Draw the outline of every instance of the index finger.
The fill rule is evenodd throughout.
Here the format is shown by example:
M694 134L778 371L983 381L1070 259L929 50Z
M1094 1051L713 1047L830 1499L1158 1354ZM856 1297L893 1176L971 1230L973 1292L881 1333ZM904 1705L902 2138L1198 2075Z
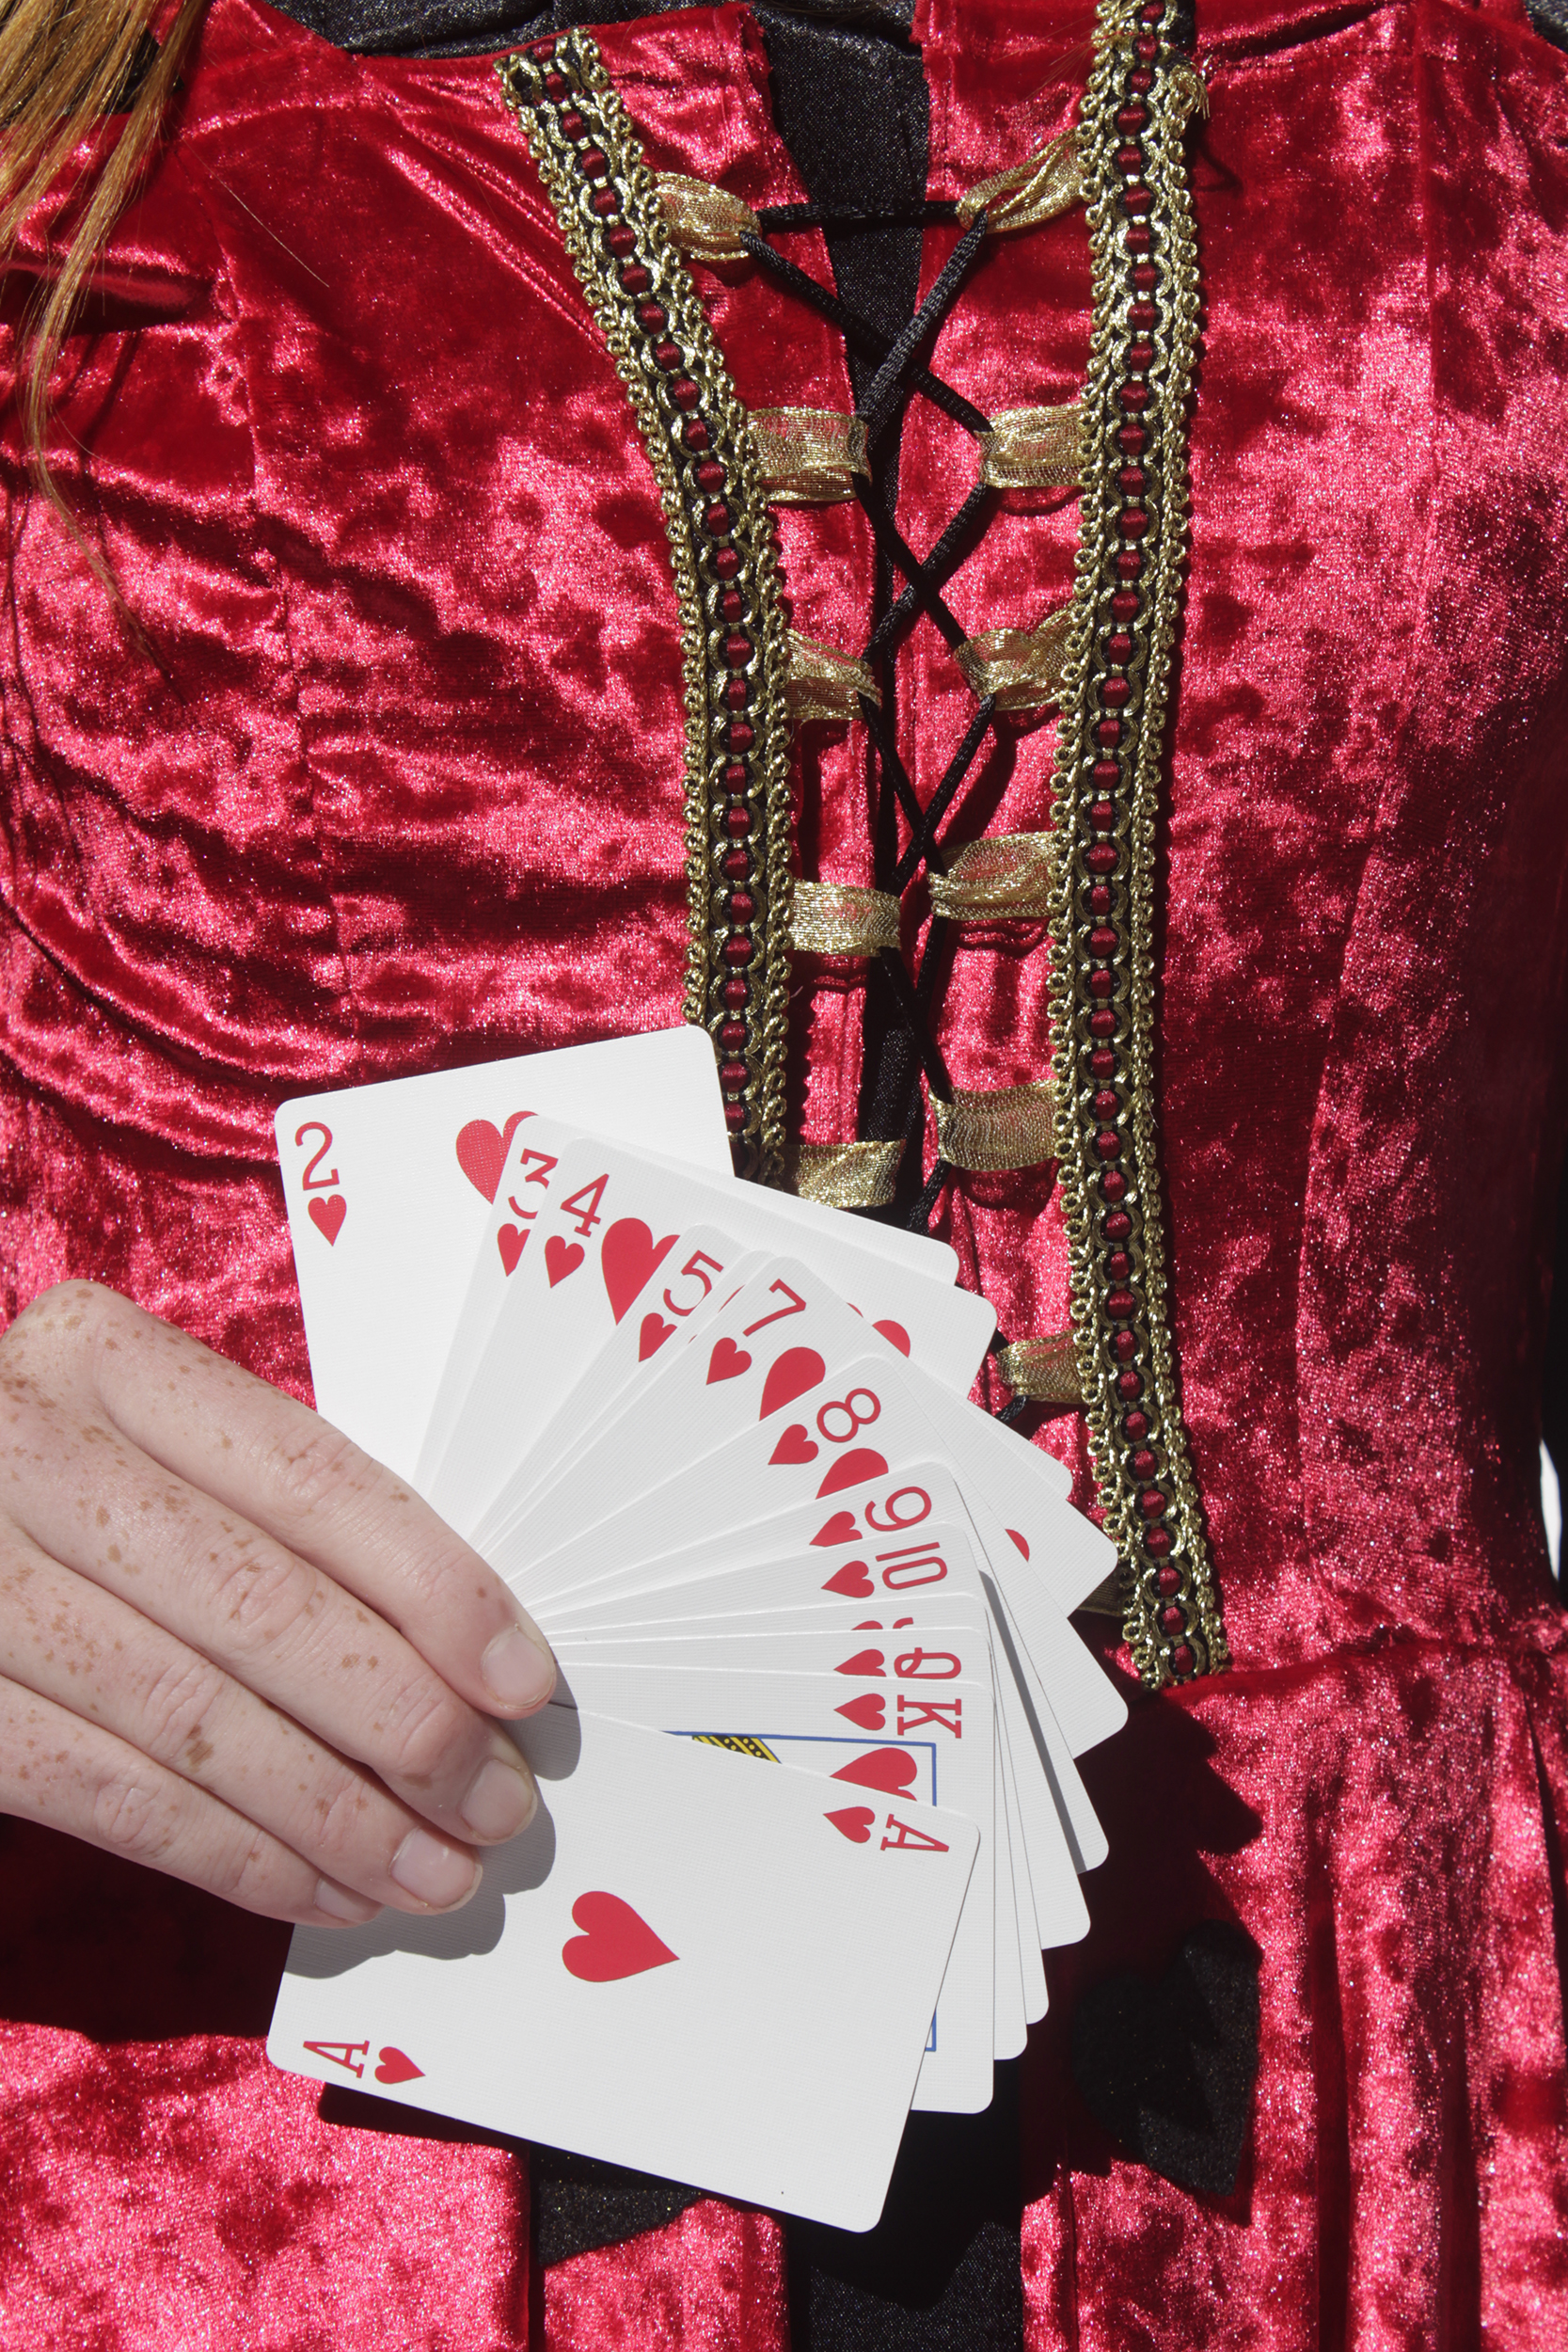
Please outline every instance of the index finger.
M93 1382L103 1409L125 1436L166 1468L245 1517L377 1611L405 1637L452 1689L486 1714L516 1718L545 1704L555 1683L555 1663L543 1634L485 1562L401 1479L304 1406L111 1292L84 1283L53 1293L46 1312L57 1315L74 1302L90 1332Z

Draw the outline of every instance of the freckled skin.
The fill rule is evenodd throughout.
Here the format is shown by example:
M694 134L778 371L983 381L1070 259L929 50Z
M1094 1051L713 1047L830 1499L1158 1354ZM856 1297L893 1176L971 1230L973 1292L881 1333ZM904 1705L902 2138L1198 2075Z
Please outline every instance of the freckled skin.
M75 1283L43 1295L0 1340L0 1804L282 1918L338 1922L314 1902L323 1876L372 1913L379 1902L426 1912L388 1873L411 1828L424 1820L452 1848L467 1843L460 1801L488 1756L517 1753L494 1727L478 1663L487 1642L517 1614L502 1587L414 1494L295 1404L97 1285Z

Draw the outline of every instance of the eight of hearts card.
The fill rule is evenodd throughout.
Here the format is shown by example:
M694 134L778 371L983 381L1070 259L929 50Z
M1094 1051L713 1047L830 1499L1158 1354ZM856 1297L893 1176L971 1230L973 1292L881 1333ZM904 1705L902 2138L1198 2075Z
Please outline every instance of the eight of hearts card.
M975 2111L1047 2003L1041 1954L1085 1932L1079 1876L1106 1851L1075 1760L1118 1727L1125 1707L1068 1619L1115 1563L1106 1539L1069 1504L1063 1468L967 1399L995 1323L944 1246L739 1184L721 1163L717 1079L681 1031L290 1103L277 1120L280 1154L321 1408L417 1486L509 1581L558 1649L557 1700L515 1735L540 1772L546 1805L524 1837L487 1854L480 1895L446 1920L384 1915L364 1931L297 1931L268 2047L279 2064L448 2115L855 2230L876 2222L909 2107Z

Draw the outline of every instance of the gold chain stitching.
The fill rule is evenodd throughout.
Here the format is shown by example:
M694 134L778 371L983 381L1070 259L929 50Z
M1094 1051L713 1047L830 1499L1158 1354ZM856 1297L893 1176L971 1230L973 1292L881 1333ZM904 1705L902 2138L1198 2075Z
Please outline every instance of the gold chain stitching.
M1108 957L1091 949L1081 899L1100 876L1085 861L1097 836L1088 812L1105 795L1091 776L1109 661L1100 652L1117 580L1120 388L1128 380L1133 266L1115 114L1130 101L1134 40L1151 29L1132 20L1124 0L1101 0L1093 71L1082 109L1079 140L1095 286L1090 363L1084 405L1081 523L1072 624L1064 670L1053 827L1053 1008L1063 1205L1069 1248L1073 1327L1100 1502L1120 1557L1125 1636L1142 1680L1155 1687L1222 1669L1230 1662L1178 1394L1158 1175L1153 1079L1155 822L1189 514L1185 437L1199 309L1196 246L1182 142L1195 76L1158 27L1143 147L1158 273L1146 409L1144 588L1132 635L1114 832L1126 903L1108 918L1118 944ZM1119 1135L1128 1234L1132 1314L1111 1321L1107 1244L1096 1233L1097 1188L1105 1168L1095 1140L1108 1124ZM1091 969L1109 969L1132 1063L1118 1113L1107 1122L1094 1108ZM1164 1495L1168 1552L1150 1554L1140 1498L1152 1490ZM1136 1440L1127 1435L1117 1378L1135 1375L1143 1384L1136 1404L1149 1425ZM1146 1449L1156 1460L1151 1475L1134 1474L1132 1455ZM1163 1628L1160 1611L1178 1607L1182 1631ZM1118 1332L1133 1334L1130 1359L1115 1352ZM1175 1592L1159 1591L1160 1571L1177 1570Z
M721 910L726 891L719 861L734 845L724 827L727 709L721 693L731 675L744 675L752 689L744 717L754 729L745 798L763 840L750 889L763 903L752 934L752 1016L744 1059L743 1123L733 1135L738 1171L773 1184L783 1181L791 898L788 646L772 532L753 436L674 240L632 123L589 35L572 31L556 37L546 58L516 52L497 67L505 98L529 141L579 281L629 398L661 499L675 580L682 645L686 745L684 787L689 931L683 1017L714 1032L731 1013L719 993L730 972L721 953L732 928ZM730 582L704 576L702 514L712 499L688 478L690 462L678 438L686 419L671 398L671 373L653 363L651 337L636 322L637 304L651 299L661 305L710 437L708 453L721 464L738 569ZM752 622L753 655L737 674L726 664L719 598L727 587L740 591ZM607 229L623 223L634 232L635 249L618 264L607 243ZM613 222L601 221L592 207L597 183L613 189L620 204ZM592 145L603 152L609 169L598 183L584 176L578 158ZM561 130L561 115L570 106L584 119L586 138L569 142ZM620 281L629 262L647 273L650 284L632 294ZM552 103L544 85L546 71L561 74L570 94Z

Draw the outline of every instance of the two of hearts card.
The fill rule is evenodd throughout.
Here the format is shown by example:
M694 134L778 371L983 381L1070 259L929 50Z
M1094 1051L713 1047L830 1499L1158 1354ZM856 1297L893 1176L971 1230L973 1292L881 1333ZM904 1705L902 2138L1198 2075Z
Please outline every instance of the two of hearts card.
M349 1089L284 1104L277 1134L319 1409L416 1487L492 1564L549 1638L561 1670L552 1702L513 1733L538 1777L542 1804L524 1835L487 1854L480 1893L458 1914L295 1933L268 2042L277 2064L467 2122L854 2231L875 2225L910 2108L977 2112L1047 2004L1042 1953L1085 1931L1080 1879L1106 1851L1076 1760L1118 1727L1125 1707L1068 1621L1114 1564L1107 1539L1069 1503L1066 1471L969 1399L995 1324L945 1245L735 1179L709 1040L691 1027Z

